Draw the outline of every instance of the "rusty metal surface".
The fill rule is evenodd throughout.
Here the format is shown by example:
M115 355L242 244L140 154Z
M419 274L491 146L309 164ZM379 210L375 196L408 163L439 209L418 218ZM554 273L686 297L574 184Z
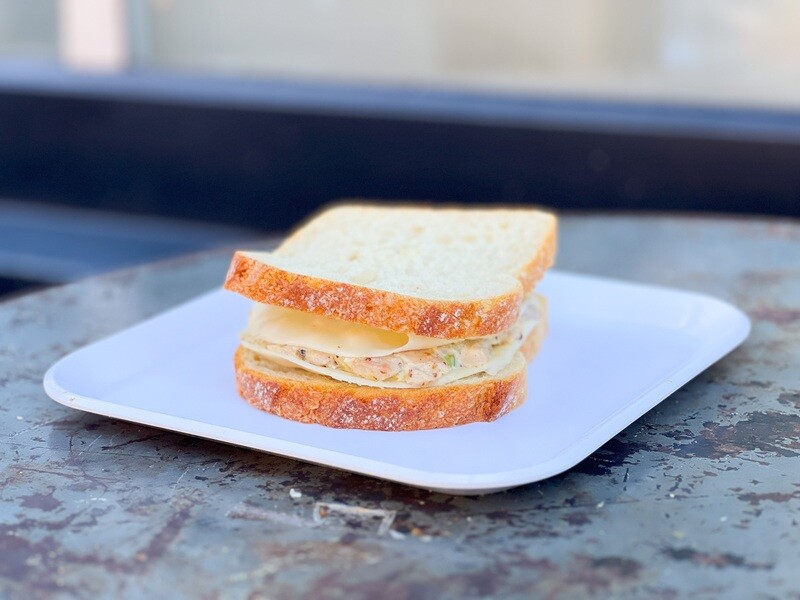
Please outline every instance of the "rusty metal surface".
M800 227L797 223L628 216L563 218L560 268L704 291L736 303L752 317L755 328L745 345L695 379L571 471L540 483L485 497L451 497L70 410L47 399L40 385L44 370L61 355L220 283L228 256L212 254L137 269L31 295L0 306L0 596L13 599L125 597L264 598L366 598L577 597L666 598L693 597L800 598Z

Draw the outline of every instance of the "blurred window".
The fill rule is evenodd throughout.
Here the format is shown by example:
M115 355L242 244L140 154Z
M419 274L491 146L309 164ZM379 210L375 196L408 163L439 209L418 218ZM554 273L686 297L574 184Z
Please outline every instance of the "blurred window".
M131 68L216 76L275 78L473 90L509 94L541 94L794 108L800 106L800 4L794 0L569 0L554 2L523 0L291 0L0 0L0 59L57 60L70 69L117 71Z

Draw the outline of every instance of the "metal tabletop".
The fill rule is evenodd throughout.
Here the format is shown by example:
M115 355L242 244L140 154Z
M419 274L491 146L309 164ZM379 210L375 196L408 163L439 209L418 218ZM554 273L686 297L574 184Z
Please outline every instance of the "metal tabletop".
M545 481L484 497L454 497L71 410L47 399L40 384L47 366L68 352L222 283L230 253L209 253L128 270L22 297L0 306L0 597L27 599L69 597L317 598L628 597L665 598L688 597L800 598L800 223L740 218L729 219L622 215L569 215L562 218L558 265L561 269L701 291L735 303L753 318L753 332L743 346L696 378L572 470Z

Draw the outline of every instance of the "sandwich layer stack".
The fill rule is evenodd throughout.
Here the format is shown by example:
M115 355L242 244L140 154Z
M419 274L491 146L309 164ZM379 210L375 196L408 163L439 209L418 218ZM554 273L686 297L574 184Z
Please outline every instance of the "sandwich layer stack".
M532 290L554 259L556 244L556 216L534 209L469 209L346 205L324 211L296 231L275 252L235 252L224 287L255 301L234 360L239 394L257 408L288 419L334 427L394 431L439 428L499 418L526 400L526 364L534 357L546 333L546 300Z

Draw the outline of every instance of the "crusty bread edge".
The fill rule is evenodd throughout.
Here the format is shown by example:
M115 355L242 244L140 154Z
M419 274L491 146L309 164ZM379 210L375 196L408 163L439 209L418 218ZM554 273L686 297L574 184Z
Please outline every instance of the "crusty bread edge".
M432 300L407 296L391 292L289 272L256 260L241 252L235 252L224 285L225 289L235 292L257 302L276 305L398 332L438 338L453 339L488 335L506 330L516 321L523 296L522 285L512 293L484 300L465 301Z
M540 252L526 265L517 273L517 278L521 281L525 297L534 289L537 282L542 279L547 269L551 267L554 263L557 250L557 217L551 214L552 220L552 224L542 244Z
M293 273L259 261L239 251L234 254L223 287L257 302L276 305L389 330L436 338L453 339L483 336L500 332L510 327L517 319L522 301L553 263L556 249L556 218L552 215L552 225L539 251L533 259L516 274L521 286L512 293L482 300L466 301L434 300L414 297L352 284Z
M239 346L234 358L238 390L241 397L254 407L281 417L300 422L324 425L329 427L387 431L400 431L442 428L479 421L493 421L524 402L526 390L525 366L515 370L503 377L487 378L470 383L408 389L390 389L354 385L329 379L300 380L267 373L247 367L247 358L254 353Z

